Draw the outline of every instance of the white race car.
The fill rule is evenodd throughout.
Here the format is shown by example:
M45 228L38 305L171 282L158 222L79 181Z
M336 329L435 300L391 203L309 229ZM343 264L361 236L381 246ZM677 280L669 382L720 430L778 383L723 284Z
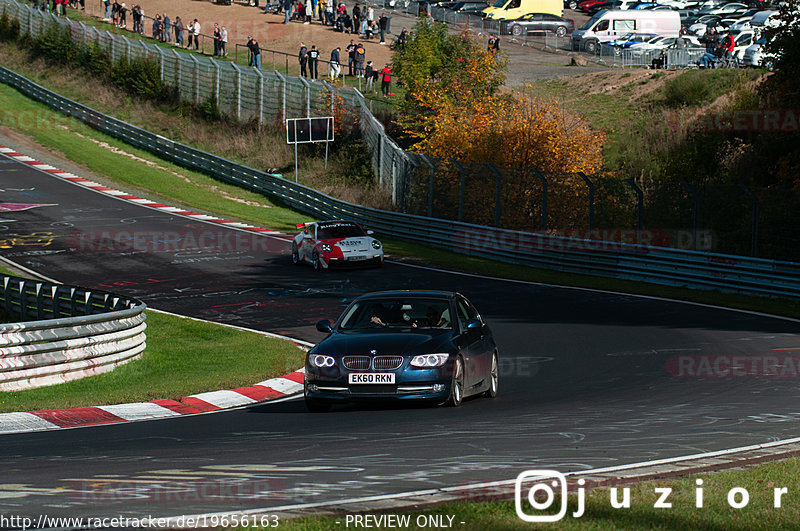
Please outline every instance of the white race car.
M365 231L355 222L336 220L304 223L296 225L302 232L293 238L291 251L293 264L309 263L317 270L327 269L331 267L365 266L369 265L378 266L384 265L384 254L381 242L371 236L372 231Z

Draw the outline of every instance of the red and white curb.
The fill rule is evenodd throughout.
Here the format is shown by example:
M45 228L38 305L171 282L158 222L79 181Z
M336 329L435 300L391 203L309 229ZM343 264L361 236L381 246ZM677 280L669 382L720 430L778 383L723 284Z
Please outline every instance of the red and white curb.
M144 206L165 211L170 213L224 226L267 235L285 237L290 237L282 232L223 219L217 217L194 212L160 203L105 186L82 177L61 170L20 153L11 148L0 145L0 153L13 160L23 163L69 182L124 200Z
M144 420L151 420L177 416L202 413L255 404L299 393L303 390L304 368L280 377L266 380L250 386L228 390L212 391L184 397L179 401L164 399L145 402L55 410L43 410L0 414L0 434L27 432L79 427Z

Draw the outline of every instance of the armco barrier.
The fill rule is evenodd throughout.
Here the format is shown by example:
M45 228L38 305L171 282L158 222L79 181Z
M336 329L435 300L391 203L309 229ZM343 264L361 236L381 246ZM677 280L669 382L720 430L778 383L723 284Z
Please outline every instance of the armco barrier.
M23 321L0 324L0 391L16 391L60 383L109 371L119 365L139 357L145 348L145 304L140 301L102 292L3 275L3 288L0 294L0 307L5 313L6 318Z
M1 66L0 81L65 114L76 118L103 132L185 167L203 172L219 180L277 198L290 207L317 219L342 218L355 220L388 236L421 242L468 255L556 270L613 278L637 280L666 285L783 297L800 297L800 263L777 261L595 240L585 240L502 229L380 210L353 204L330 197L317 191L173 141L105 115L50 91Z

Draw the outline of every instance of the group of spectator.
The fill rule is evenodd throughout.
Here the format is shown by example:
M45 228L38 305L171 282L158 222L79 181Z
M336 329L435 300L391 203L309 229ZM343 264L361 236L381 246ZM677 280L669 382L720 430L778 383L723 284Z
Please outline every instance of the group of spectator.
M75 9L85 10L85 0L33 0L33 8L39 10L53 13L59 16L66 16L66 10L67 6L71 7Z
M718 60L728 60L732 58L735 48L735 39L732 31L727 31L725 34L719 33L713 25L709 25L704 36L700 38L700 42L705 44L706 48L706 53L700 58L699 65L703 68L711 68Z

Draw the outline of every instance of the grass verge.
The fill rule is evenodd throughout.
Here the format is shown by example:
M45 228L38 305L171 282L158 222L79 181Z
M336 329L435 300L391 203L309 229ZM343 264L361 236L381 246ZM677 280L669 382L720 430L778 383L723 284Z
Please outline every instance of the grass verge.
M166 398L178 400L185 396L201 392L245 386L297 370L303 364L304 352L288 341L214 324L147 311L147 347L143 356L108 373L58 385L16 392L0 392L0 412L25 411L147 401Z
M617 487L616 500L623 501L625 487L629 489L630 508L613 508L610 503L610 488L599 488L586 492L585 514L578 519L570 516L578 507L578 497L573 494L569 497L567 516L556 524L541 524L535 528L582 529L701 529L724 530L779 529L794 528L800 516L800 457L763 464L753 469L694 475L674 481L651 481ZM434 521L448 522L452 516L453 527L460 530L496 530L531 529L534 525L523 521L517 516L513 502L464 502L442 505L421 511L398 513L408 515L410 524L406 529L428 529ZM283 529L310 531L346 528L345 516L335 517L312 517L280 522ZM744 508L734 508L728 499L731 489L747 490L749 502ZM661 494L655 488L669 488L671 493L666 501L673 505L669 508L654 507ZM781 507L775 508L775 489L789 489L781 500ZM698 489L702 490L702 507L697 507ZM735 490L734 501L738 505L742 500L741 494ZM560 501L557 497L551 507L559 507ZM702 485L697 486L696 479L702 479ZM528 505L528 514L536 514ZM420 526L417 522L427 522L428 526Z

